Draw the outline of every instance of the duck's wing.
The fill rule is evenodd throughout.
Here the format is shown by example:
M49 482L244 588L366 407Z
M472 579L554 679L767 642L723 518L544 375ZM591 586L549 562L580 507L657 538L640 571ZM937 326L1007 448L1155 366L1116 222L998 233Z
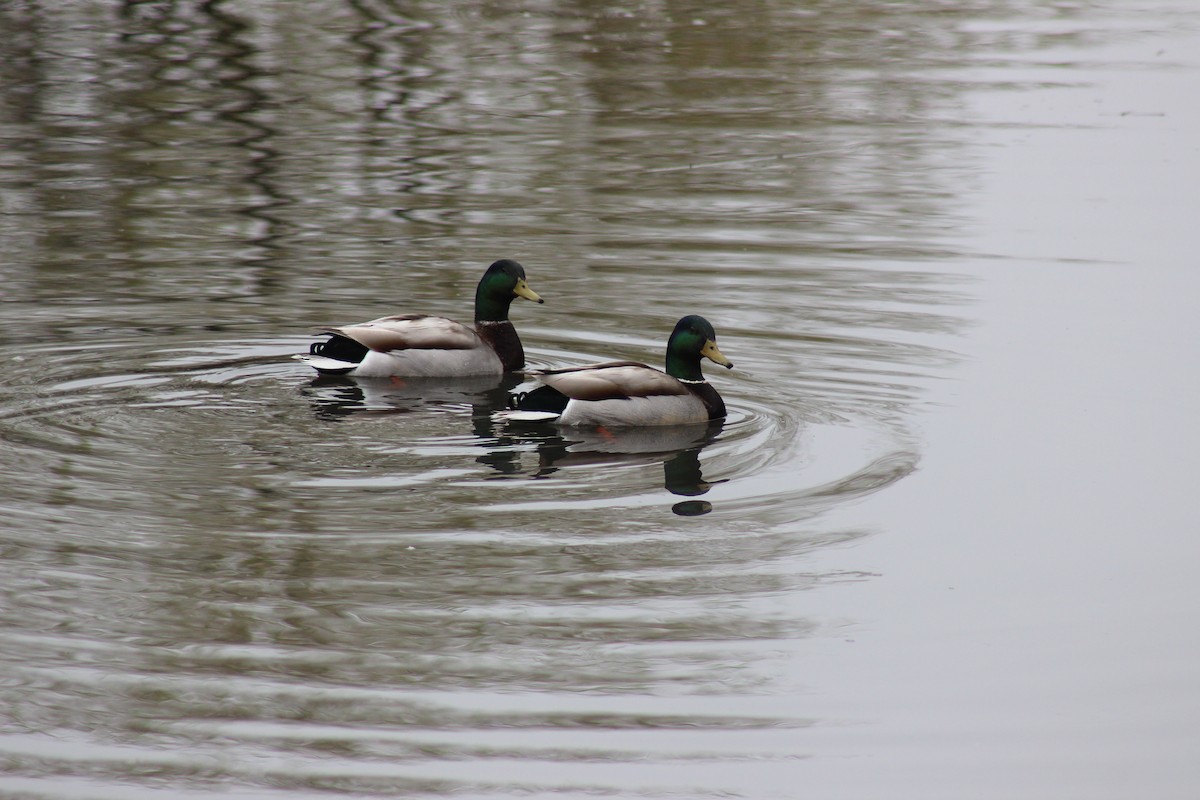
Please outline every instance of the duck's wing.
M474 329L443 317L420 315L395 315L353 325L321 328L322 332L349 338L372 350L383 352L408 349L437 350L464 350L483 346L482 341Z
M637 362L609 362L574 368L541 371L534 373L542 382L572 399L591 401L665 395L688 395L687 387L671 376L662 371Z

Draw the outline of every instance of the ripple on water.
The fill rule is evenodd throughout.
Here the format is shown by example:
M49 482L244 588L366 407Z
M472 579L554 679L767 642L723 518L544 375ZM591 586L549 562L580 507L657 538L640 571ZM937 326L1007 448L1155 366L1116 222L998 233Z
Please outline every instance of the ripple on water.
M748 758L759 764L793 758L788 731L811 723L779 707L764 688L779 681L779 641L813 635L814 625L780 600L791 592L861 576L806 573L795 555L841 534L806 534L796 523L905 475L915 458L887 416L858 415L793 382L771 387L751 356L742 369L714 377L730 407L728 420L709 428L598 433L496 423L491 416L517 382L320 381L286 357L307 342L264 340L234 343L168 337L150 352L133 340L59 350L48 365L31 349L14 362L0 400L0 437L8 444L5 552L0 581L23 602L0 613L0 648L7 652L0 699L22 723L19 734L0 736L0 758L20 774L88 774L92 788L128 780L127 763L151 765L162 781L250 784L269 790L353 791L399 796L428 791L578 789L608 785L605 769L618 762L677 787L679 764L697 776L688 796L714 795L722 765ZM565 343L531 359L579 364L593 359ZM727 694L739 693L738 712L730 712Z
M421 490L429 515L412 526L441 528L445 513L463 523L464 509L508 516L544 528L551 512L586 514L613 523L613 509L649 509L675 506L681 515L713 512L728 525L750 515L754 523L803 519L814 499L834 497L840 487L878 485L911 469L914 458L901 432L886 419L860 416L818 400L799 381L781 386L756 376L771 373L747 358L749 368L713 378L727 396L730 416L708 430L668 429L596 433L494 423L490 413L504 404L517 379L444 382L309 380L307 371L285 358L302 344L265 340L246 342L168 343L148 353L141 342L59 349L48 364L36 347L16 357L9 387L0 398L0 434L13 449L13 462L26 464L8 476L18 513L23 503L39 507L56 491L60 503L95 508L141 507L146 523L176 505L193 506L204 490L239 498L273 491L338 512L354 506L364 517L391 511L379 503L363 508L342 489L389 491L402 512L419 511L404 490ZM522 480L520 488L497 489L494 481ZM572 352L567 363L591 360Z

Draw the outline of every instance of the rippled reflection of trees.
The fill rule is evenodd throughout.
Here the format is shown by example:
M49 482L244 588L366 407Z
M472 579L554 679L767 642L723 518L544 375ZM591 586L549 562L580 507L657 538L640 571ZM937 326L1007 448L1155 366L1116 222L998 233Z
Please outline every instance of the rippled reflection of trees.
M531 234L587 228L598 242L611 242L627 234L625 214L655 214L661 226L691 231L737 218L785 241L849 252L919 247L905 231L939 225L953 187L931 185L921 163L945 146L925 124L955 105L956 86L930 77L990 36L959 24L967 18L1031 12L1020 3L741 3L712 6L667 2L620 7L586 1L534 10L518 3L392 4L376 2L150 3L9 3L1 11L0 117L9 151L7 233L24 242L25 261L83 266L96 251L124 254L135 264L245 256L242 246L321 237L323 254L344 247L363 253L362 240L456 236L463 248L495 226Z

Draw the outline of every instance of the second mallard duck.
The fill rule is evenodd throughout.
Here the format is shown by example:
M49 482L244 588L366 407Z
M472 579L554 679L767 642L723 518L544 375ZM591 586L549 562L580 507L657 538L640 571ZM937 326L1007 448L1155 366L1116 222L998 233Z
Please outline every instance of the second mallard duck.
M544 302L527 284L524 268L516 261L505 259L493 262L476 288L474 328L443 317L414 314L390 316L354 325L321 328L321 332L331 335L328 341L312 345L309 353L296 356L322 374L349 375L360 377L460 377L501 374L524 367L524 348L508 316L511 302L518 296L538 303Z
M707 320L697 315L688 315L679 320L668 340L665 372L638 362L610 362L572 368L538 371L533 374L544 384L529 392L514 397L513 409L499 414L506 419L520 421L553 421L560 425L584 427L674 425L705 423L726 416L725 405L717 390L705 381L701 368L701 359L706 358L727 368L734 366L717 348L715 331Z

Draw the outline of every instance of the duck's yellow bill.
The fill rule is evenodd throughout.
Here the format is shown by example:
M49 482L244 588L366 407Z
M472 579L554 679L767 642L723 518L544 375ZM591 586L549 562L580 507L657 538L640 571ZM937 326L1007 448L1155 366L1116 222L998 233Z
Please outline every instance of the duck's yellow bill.
M513 291L515 295L534 302L541 303L545 302L537 293L530 289L524 279L519 279L516 286Z
M713 340L707 340L704 346L700 351L703 356L714 362L727 368L732 368L734 364L722 354Z

